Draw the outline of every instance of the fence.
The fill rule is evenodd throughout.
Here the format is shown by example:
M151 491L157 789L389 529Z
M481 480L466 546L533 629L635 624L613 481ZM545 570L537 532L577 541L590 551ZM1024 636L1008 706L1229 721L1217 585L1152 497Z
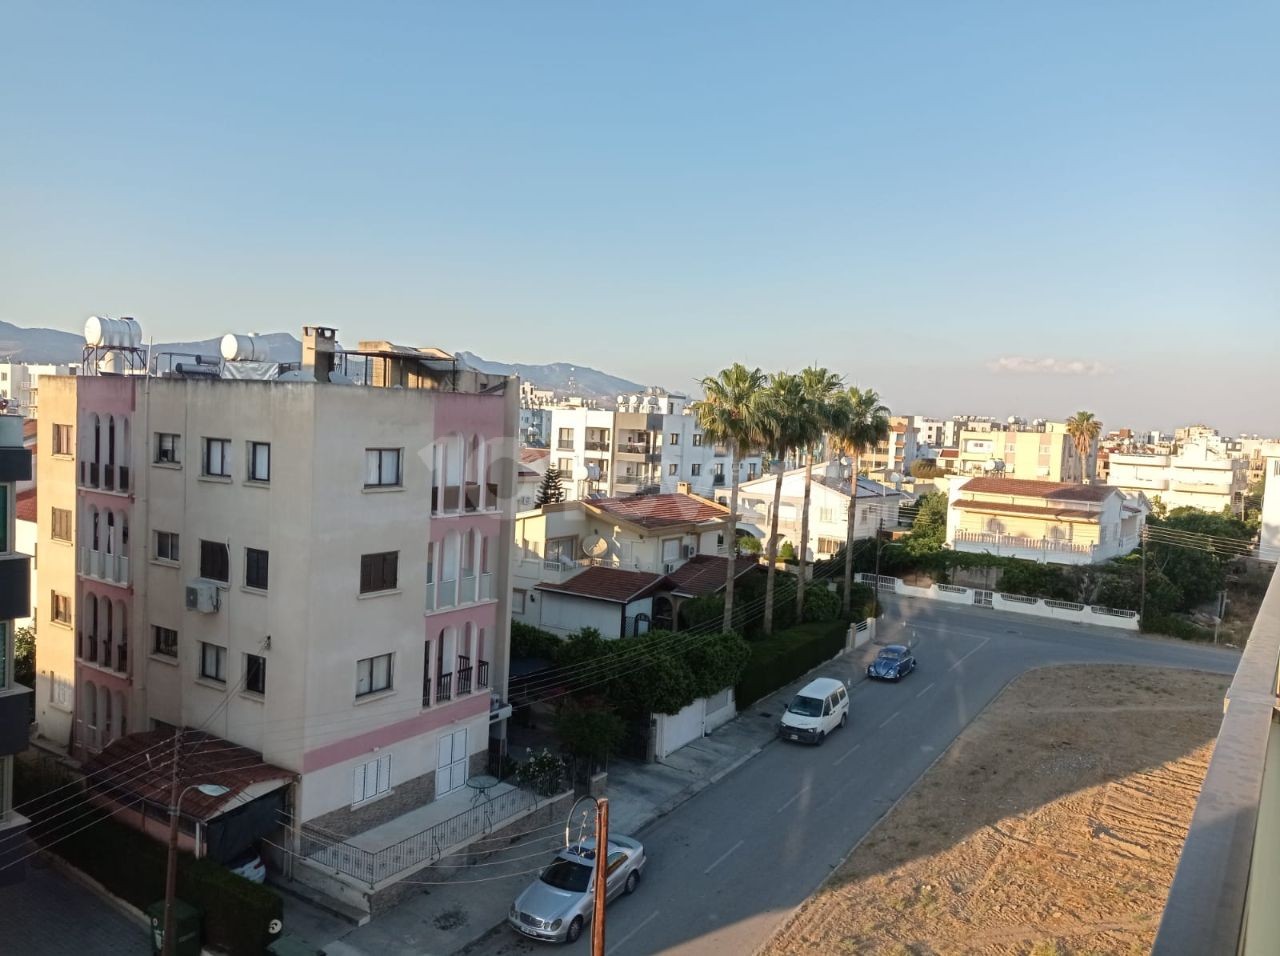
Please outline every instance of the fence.
M857 582L875 586L878 591L896 593L904 596L997 609L1057 619L1137 631L1139 627L1138 613L1134 611L1115 609L1047 599L939 584L923 587L909 585L896 578L859 572Z
M346 842L335 842L331 833L304 824L301 829L301 856L314 863L373 885L385 880L434 862L448 850L489 832L498 824L537 806L540 799L533 791L517 788L503 793L398 842L374 851L366 850Z

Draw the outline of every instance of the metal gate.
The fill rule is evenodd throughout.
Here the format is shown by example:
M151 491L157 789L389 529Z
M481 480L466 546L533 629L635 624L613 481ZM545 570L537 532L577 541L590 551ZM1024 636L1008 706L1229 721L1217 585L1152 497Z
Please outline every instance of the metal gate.
M973 602L976 606L989 607L993 607L993 591L976 589L975 588Z

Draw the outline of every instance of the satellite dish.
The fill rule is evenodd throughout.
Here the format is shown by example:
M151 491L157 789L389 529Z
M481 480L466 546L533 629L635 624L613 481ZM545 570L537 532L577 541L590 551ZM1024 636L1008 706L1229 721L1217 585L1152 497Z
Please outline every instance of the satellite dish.
M593 535L583 540L582 545L582 550L587 556L597 558L602 557L608 553L609 547L607 540L599 535Z

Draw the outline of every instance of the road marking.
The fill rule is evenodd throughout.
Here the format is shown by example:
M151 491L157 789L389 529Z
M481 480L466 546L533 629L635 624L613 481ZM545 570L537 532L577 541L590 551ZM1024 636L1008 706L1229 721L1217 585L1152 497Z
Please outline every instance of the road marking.
M744 844L745 840L741 840L732 847L707 867L704 871L704 875L709 874L712 870L726 859L740 847Z
M847 752L834 761L834 765L838 765L841 763L862 746L858 743L853 745Z
M931 683L922 690L917 694L917 698L921 697L935 686L935 683Z
M782 805L776 812L781 813L802 796L809 791L809 786L807 785Z
M986 637L978 646L972 649L955 662L949 670L955 670L970 656L980 650L990 641L991 637Z
M656 910L647 917L630 931L615 942L608 946L608 952L613 953L659 915L659 911Z
M880 725L878 729L882 729L890 723L899 715L901 711L896 711Z

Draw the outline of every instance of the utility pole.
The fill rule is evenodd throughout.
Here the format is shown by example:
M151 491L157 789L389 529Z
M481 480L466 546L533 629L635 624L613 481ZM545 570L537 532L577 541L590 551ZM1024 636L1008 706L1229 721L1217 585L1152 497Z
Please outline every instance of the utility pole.
M1141 629L1145 621L1146 561L1146 550L1147 536L1145 524L1140 533L1141 551L1141 573L1140 596L1139 623Z
M179 831L178 803L180 798L179 789L180 780L179 767L181 732L180 726L174 728L170 798L169 803L170 825L168 846L162 951L163 956L173 956L175 949L175 922L174 905L176 893L177 859L177 850Z
M608 842L609 818L608 798L602 797L597 799L596 834L596 853L594 907L592 926L592 956L605 956L605 921L607 890Z

